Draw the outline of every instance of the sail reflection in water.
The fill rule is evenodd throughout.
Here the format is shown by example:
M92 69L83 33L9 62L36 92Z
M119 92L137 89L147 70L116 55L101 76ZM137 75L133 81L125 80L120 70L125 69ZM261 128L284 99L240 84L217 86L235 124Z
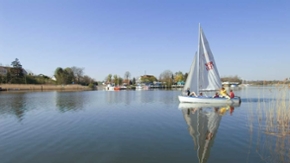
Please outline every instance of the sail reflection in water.
M210 150L213 145L215 137L221 121L222 117L226 112L228 110L234 110L234 106L221 106L223 105L218 106L218 105L214 106L213 104L199 104L180 103L179 108L182 112L185 120L188 126L189 133L192 137L194 142L195 149L197 150L197 156L200 163L206 163L210 155Z

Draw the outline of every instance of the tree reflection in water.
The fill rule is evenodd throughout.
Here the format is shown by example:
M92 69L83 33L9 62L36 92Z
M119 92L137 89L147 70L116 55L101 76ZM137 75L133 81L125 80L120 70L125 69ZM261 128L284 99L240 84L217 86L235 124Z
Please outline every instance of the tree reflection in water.
M26 94L23 92L15 92L11 94L6 94L2 96L1 95L0 110L0 114L11 114L16 116L19 121L22 121L24 118L25 112L29 110L26 107Z
M59 110L59 111L64 112L71 111L75 111L82 110L83 108L83 106L86 100L85 98L87 98L80 92L58 92L56 98L56 104Z

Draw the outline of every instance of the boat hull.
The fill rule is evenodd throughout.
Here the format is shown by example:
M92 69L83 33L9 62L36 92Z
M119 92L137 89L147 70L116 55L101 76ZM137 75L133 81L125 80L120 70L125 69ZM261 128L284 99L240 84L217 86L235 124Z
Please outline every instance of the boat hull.
M114 87L115 92L116 91L120 90L120 87Z
M178 96L179 101L182 103L189 103L206 104L240 104L241 102L241 101L240 97L236 97L231 99L224 98L220 98L204 97L198 97L182 96Z
M205 103L179 103L179 104L178 108L181 109L199 108L206 108L221 107L229 107L227 106L234 107L239 107L240 105L240 103L228 104L221 104Z
M106 85L105 90L110 91L114 91L115 89L115 87L113 86L107 86Z

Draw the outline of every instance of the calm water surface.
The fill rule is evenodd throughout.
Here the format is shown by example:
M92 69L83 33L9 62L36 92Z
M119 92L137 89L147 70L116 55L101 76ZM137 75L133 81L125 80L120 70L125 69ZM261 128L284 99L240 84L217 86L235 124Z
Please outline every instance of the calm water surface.
M258 132L259 123L254 112L261 103L265 104L277 99L271 98L272 92L263 88L247 88L235 90L235 94L242 97L242 105L233 107L226 106L218 107L196 107L180 106L177 97L181 92L177 90L122 91L56 92L0 92L0 163L75 163L96 162L129 163L168 162L217 163L234 162L238 163L251 162L289 162L288 138L268 135L263 132ZM280 148L285 143L284 147Z

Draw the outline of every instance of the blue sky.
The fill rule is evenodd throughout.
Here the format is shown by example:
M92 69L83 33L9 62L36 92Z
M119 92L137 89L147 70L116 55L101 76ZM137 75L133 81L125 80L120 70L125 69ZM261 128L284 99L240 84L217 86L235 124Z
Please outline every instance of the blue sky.
M290 76L289 72L290 50L290 1L285 0L273 1L266 0L254 1L250 0L238 1L212 0L206 1L184 0L90 0L83 1L79 0L49 0L45 1L33 0L0 0L0 63L5 66L18 58L25 69L31 71L35 74L44 74L52 77L57 66L64 68L73 66L84 68L84 73L99 81L104 80L108 74L117 75L123 77L126 71L131 72L131 78L147 74L158 76L167 69L174 73L180 71L184 73L188 71L197 48L198 42L198 23L200 23L208 40L221 76L232 76L237 75L246 80L282 80Z

